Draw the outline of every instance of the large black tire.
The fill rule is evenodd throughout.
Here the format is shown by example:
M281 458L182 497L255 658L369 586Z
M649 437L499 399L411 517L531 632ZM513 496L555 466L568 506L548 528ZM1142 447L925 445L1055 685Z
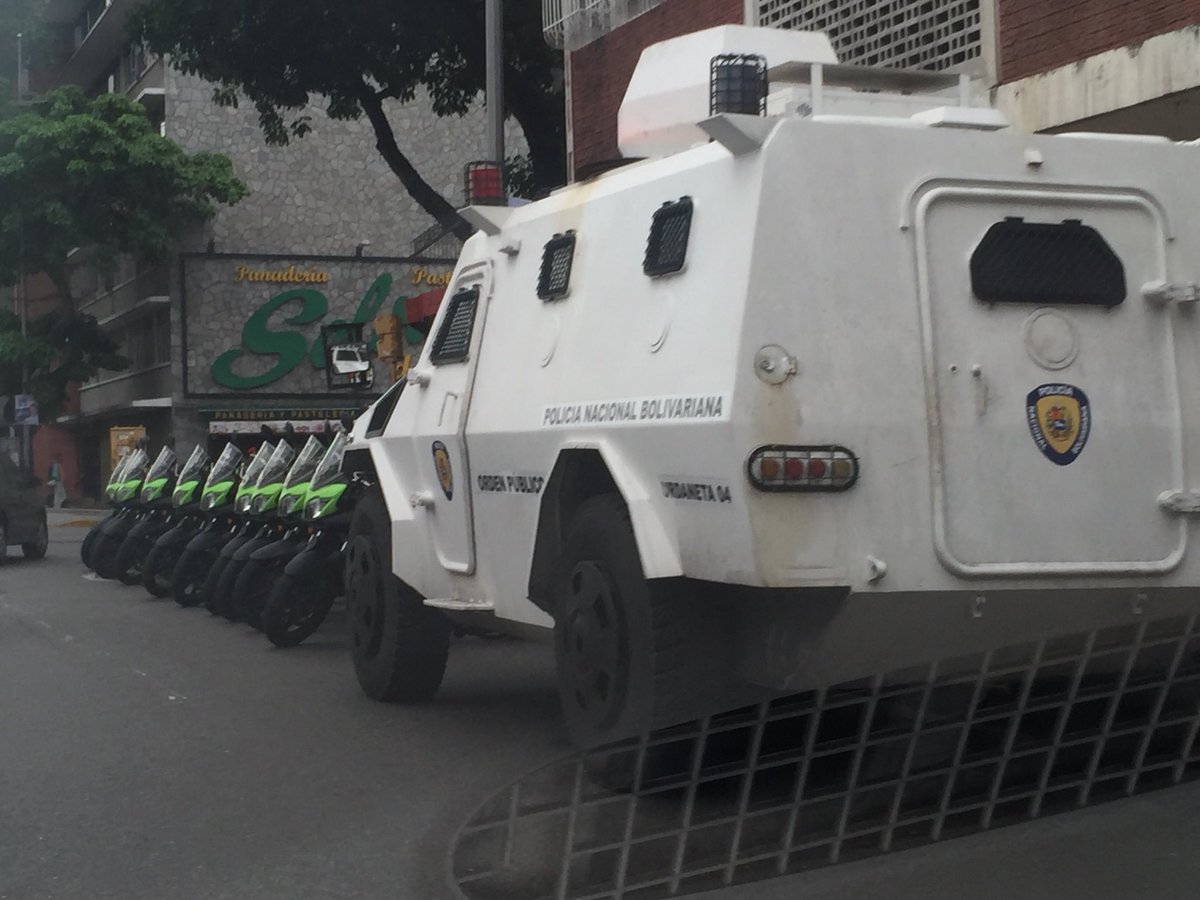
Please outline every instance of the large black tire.
M201 591L204 606L213 615L227 616L228 597L221 595L218 590L222 575L231 559L218 553L205 576Z
M187 608L199 605L203 600L203 587L206 576L213 561L213 554L200 550L185 549L170 574L172 596L181 607Z
M36 560L44 558L47 552L49 540L48 533L48 524L44 513L39 526L38 534L33 542L22 543L22 551L25 558L32 560Z
M154 536L146 533L135 534L131 533L122 543L118 551L114 567L115 577L125 585L134 585L142 582L146 560L153 546Z
M108 533L99 534L93 547L92 552L93 569L98 576L107 579L113 579L116 574L116 557L127 533L115 535Z
M237 576L232 589L232 611L234 620L246 623L256 628L261 629L261 617L275 581L282 573L287 557L268 561L250 559L245 562Z
M361 688L369 698L386 702L418 702L430 699L439 689L445 672L451 628L447 619L438 611L424 605L421 597L392 574L391 525L381 493L375 489L356 504L350 528L345 574L347 606L350 622L354 668Z
M156 542L146 558L143 570L143 584L148 592L156 598L164 598L172 594L172 578L174 570L184 551L184 545L178 544L163 546Z
M711 625L686 595L686 581L645 579L626 504L618 494L607 494L585 500L568 522L556 573L554 642L560 700L569 737L577 750L587 750L695 718L712 685L712 678L724 676L720 650L713 646Z
M83 565L90 570L93 568L92 555L95 543L100 531L107 519L105 519L92 525L85 537L81 545L80 555Z
M299 578L283 574L277 580L268 600L262 616L262 629L273 645L284 648L296 646L313 634L322 624L330 611L338 591L338 585L327 579L316 577Z

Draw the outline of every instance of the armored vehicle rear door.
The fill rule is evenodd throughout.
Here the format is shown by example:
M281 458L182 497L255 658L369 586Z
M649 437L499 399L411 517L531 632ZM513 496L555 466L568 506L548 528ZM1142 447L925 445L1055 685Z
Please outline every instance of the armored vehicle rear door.
M1157 505L1162 492L1182 486L1182 432L1171 309L1143 298L1143 285L1167 279L1167 226L1159 205L1145 195L944 185L918 196L914 216L929 422L935 546L948 569L969 576L1157 573L1177 567L1185 550L1185 524Z

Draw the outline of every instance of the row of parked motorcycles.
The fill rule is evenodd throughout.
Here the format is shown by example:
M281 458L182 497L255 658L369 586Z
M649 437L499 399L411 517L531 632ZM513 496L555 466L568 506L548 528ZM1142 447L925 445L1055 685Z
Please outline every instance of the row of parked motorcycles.
M258 627L275 646L288 647L301 643L320 627L343 588L343 549L347 540L352 505L364 485L342 471L348 436L339 431L327 446L311 435L298 452L286 439L264 442L250 459L231 442L213 462L204 448L197 446L180 469L175 452L165 446L152 462L143 449L135 449L113 471L106 493L114 511L90 530L81 548L83 563L101 577L144 586L154 597L172 596L181 607L203 606L211 613Z

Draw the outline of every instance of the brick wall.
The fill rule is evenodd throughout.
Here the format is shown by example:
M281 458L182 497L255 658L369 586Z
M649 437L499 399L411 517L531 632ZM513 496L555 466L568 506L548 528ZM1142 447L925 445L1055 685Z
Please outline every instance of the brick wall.
M1000 82L1009 82L1053 69L1114 48L1138 43L1150 37L1200 23L1200 0L997 0L997 9Z
M571 54L571 95L574 148L573 166L576 172L588 164L617 158L617 112L641 52L646 46L665 39L723 24L741 24L744 20L744 0L667 0L663 4L636 18L603 37Z

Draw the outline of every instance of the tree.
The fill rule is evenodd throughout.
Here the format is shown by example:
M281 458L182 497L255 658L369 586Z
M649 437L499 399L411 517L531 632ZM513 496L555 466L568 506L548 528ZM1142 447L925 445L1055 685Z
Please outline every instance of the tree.
M234 204L245 194L245 186L235 177L228 157L210 153L189 154L154 130L142 106L122 95L106 94L90 100L74 85L57 89L38 102L0 121L0 195L6 199L0 210L0 284L14 284L23 273L45 272L53 281L65 312L73 309L67 258L73 248L90 247L101 270L111 271L122 254L153 264L168 259L180 230L213 217L218 203Z
M400 146L386 114L387 100L411 101L420 87L427 89L437 116L464 115L485 86L484 0L361 0L355 3L330 4L324 0L148 0L135 12L132 27L155 51L169 54L175 66L213 82L216 101L235 106L240 92L254 104L267 142L281 145L313 128L304 112L314 95L328 98L328 114L335 119L368 118L379 152L414 200L437 220L456 223L456 234L470 234L451 204L423 179ZM532 183L543 190L563 183L565 166L561 55L543 42L539 0L506 0L504 24L505 56L505 110L521 124L530 150L528 162Z
M75 313L65 315L59 312L46 313L27 322L27 335L22 335L18 316L6 310L0 310L0 395L14 395L27 388L37 401L41 418L49 420L57 416L66 397L68 384L85 382L100 370L120 371L128 366L128 361L120 353L117 344L100 329L94 317ZM29 375L27 382L22 384L23 370L27 367Z
M65 397L68 383L85 381L100 369L121 370L129 365L92 317L77 312L71 290L68 255L73 248L89 247L100 270L111 272L119 256L130 255L142 262L157 263L169 258L180 230L213 217L218 203L235 203L246 193L227 158L216 154L189 154L157 133L140 105L121 95L108 94L89 100L78 88L65 86L30 105L0 110L0 285L16 284L25 274L46 273L54 283L60 308L28 321L25 336L14 313L0 313L0 394L13 394L27 386L47 416L55 414ZM22 385L22 368L28 368L29 381Z

